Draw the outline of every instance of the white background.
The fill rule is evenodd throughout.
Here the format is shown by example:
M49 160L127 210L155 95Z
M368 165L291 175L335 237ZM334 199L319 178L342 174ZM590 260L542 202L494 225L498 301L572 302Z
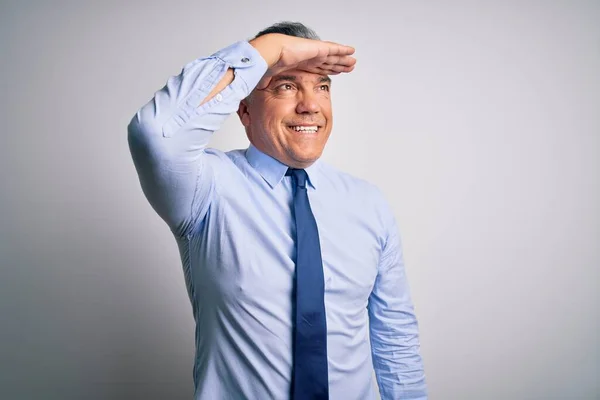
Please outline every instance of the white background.
M355 46L358 63L352 75L334 77L333 94L335 126L324 156L325 161L380 186L393 207L401 230L407 268L420 325L422 350L431 399L596 399L600 397L599 377L600 155L600 3L596 1L343 1L263 2L241 1L11 1L0 4L0 398L14 399L191 399L194 324L174 238L143 197L127 147L126 127L133 114L187 62L254 35L263 28L282 19L300 21L315 29L322 38ZM248 143L236 116L232 116L210 145L225 150L246 147Z

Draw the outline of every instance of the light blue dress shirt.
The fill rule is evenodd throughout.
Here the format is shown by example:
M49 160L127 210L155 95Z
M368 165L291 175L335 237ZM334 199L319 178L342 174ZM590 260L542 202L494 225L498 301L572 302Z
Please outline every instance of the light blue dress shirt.
M189 63L160 90L134 116L128 128L129 145L144 193L153 207L169 226L177 241L196 324L196 354L193 372L196 399L289 399L292 366L292 293L295 256L292 181L284 175L288 167L254 147L224 152L208 147L211 136L254 88L267 69L265 61L250 44L242 40L212 55ZM399 235L392 212L379 190L371 184L342 172L320 160L306 169L309 178L308 195L318 225L324 269L330 399L335 400L374 399L376 391L372 376L374 369L382 399L425 399L426 389L417 325L406 276ZM234 68L235 80L207 103L198 106L229 69Z

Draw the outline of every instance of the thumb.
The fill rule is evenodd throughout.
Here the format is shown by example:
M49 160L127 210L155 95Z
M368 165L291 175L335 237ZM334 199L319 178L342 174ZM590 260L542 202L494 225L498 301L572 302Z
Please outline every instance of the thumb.
M271 80L271 76L266 74L265 74L261 80L258 83L255 88L258 90L263 90L269 86Z

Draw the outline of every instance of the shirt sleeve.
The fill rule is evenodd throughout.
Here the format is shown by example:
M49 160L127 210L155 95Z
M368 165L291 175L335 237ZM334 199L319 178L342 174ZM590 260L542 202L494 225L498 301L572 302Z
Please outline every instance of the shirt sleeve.
M420 349L418 325L409 291L409 287L404 265L400 238L395 220L392 214L388 234L380 260L378 274L368 304L370 324L370 336L372 351L372 358L382 400L413 399L427 399L427 394L425 378Z
M143 192L154 209L169 226L175 235L182 236L188 234L205 215L213 195L215 172L222 162L218 156L205 152L212 134L219 129L227 117L238 109L240 101L249 95L267 70L266 63L257 50L247 42L241 41L229 46L208 57L197 59L185 65L178 75L170 77L165 86L154 94L153 98L137 111L128 126L128 144ZM229 68L234 68L234 81L211 99L200 106L205 98L223 77Z

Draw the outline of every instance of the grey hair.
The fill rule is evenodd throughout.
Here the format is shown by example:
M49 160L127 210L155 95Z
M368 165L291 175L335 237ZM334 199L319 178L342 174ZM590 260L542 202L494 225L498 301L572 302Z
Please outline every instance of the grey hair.
M307 26L299 22L282 21L274 24L264 29L256 34L251 40L261 36L266 35L270 33L280 33L284 35L300 37L301 38L308 39L321 40L318 34ZM247 103L250 103L250 98L254 90L245 98Z
M264 29L257 34L253 39L255 39L266 34L275 33L298 37L308 39L320 40L319 36L317 35L315 31L310 28L299 22L283 21L274 24ZM251 96L254 91L252 91L244 100L249 103L251 99Z
M297 22L286 21L282 21L272 25L259 32L254 38L257 38L264 35L272 33L276 33L303 38L309 39L320 40L319 36L317 35L315 31L301 23Z

